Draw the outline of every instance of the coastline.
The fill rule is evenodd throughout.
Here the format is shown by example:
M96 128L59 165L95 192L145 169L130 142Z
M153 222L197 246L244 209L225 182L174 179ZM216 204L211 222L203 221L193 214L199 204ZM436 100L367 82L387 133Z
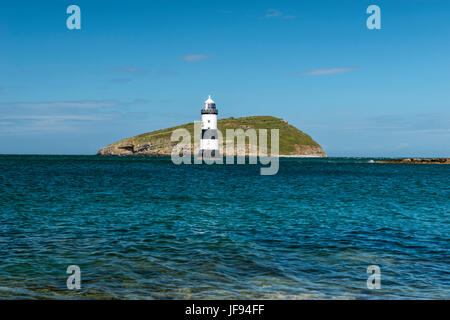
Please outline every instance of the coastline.
M317 155L278 155L279 158L328 158L328 155L319 155L315 154Z

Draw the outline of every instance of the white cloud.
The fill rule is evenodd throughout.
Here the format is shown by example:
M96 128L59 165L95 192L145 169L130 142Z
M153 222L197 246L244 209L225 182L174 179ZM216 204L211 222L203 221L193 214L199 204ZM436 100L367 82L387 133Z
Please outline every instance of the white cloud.
M297 17L293 15L288 15L284 14L280 11L276 9L268 9L266 13L263 18L276 18L289 19L293 19Z
M359 67L335 67L335 68L315 69L302 72L298 73L301 75L315 76L320 75L325 75L343 73L353 71L359 69Z
M186 62L196 62L208 59L210 58L210 56L205 54L187 54L182 57L182 60Z

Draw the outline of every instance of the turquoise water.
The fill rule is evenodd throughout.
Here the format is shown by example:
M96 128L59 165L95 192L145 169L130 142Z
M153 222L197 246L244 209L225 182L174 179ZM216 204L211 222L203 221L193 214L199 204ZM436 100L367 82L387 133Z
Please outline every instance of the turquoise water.
M279 173L274 176L259 176L259 165L173 165L169 158L127 158L84 156L0 156L0 298L107 298L202 299L209 298L316 299L349 298L373 299L424 298L450 298L450 166L435 165L372 164L368 159L281 159ZM71 291L66 288L66 268L73 263L81 268L81 290ZM381 269L381 290L369 290L366 285L368 265L378 265Z

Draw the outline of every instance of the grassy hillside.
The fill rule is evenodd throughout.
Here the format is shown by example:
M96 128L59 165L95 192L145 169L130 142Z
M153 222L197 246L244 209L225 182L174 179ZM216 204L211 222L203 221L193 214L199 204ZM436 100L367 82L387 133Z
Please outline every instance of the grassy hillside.
M270 129L279 129L280 144L279 147L279 153L283 155L292 155L311 152L311 151L324 153L319 144L308 135L291 125L282 119L269 116L254 116L250 117L234 118L218 119L218 129L226 136L226 129L236 129L240 128L244 130L251 128L256 129L268 129L268 146L270 151ZM194 136L194 123L190 123L178 126L146 133L125 139L108 146L99 151L99 154L108 154L108 152L102 152L102 150L114 150L118 149L135 153L139 153L139 146L148 145L150 144L152 149L164 149L171 148L175 143L170 142L171 133L175 130L180 128L184 128L189 131L192 137ZM109 154L116 154L115 151ZM150 150L147 149L142 152Z

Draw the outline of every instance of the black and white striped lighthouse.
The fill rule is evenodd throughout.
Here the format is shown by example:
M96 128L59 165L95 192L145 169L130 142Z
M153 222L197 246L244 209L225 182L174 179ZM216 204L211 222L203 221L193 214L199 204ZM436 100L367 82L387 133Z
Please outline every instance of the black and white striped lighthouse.
M211 98L211 94L206 101L204 106L201 110L202 120L202 130L200 144L200 152L203 156L208 157L215 157L219 156L219 148L217 128L217 120L218 110L216 107L215 102Z

